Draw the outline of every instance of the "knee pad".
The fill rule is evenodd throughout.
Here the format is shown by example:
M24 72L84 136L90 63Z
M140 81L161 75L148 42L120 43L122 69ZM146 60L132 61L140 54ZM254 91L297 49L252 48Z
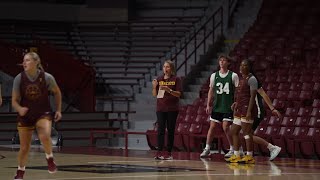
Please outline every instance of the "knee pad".
M245 134L244 139L249 139L250 137L250 135L246 135Z

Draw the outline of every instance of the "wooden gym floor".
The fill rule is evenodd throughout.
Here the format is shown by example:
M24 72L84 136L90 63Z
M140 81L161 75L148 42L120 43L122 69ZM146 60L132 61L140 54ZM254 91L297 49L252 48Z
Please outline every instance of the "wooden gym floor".
M146 151L130 150L126 153L121 150L112 150L103 148L87 147L64 147L60 149L54 149L55 160L58 165L59 171L54 174L48 174L45 156L40 147L32 147L29 157L29 160L25 175L24 180L102 180L119 179L142 180L146 179L155 180L225 180L230 179L234 180L251 179L257 179L262 180L266 179L293 180L298 179L309 180L311 179L316 180L320 179L320 160L295 159L287 158L276 158L274 161L270 162L267 157L256 157L256 164L252 165L240 164L229 164L225 162L222 155L217 154L213 155L212 159L199 159L199 153L173 153L174 160L170 161L161 161L153 159L154 151ZM12 145L0 148L0 180L12 180L17 168L17 155L18 147Z

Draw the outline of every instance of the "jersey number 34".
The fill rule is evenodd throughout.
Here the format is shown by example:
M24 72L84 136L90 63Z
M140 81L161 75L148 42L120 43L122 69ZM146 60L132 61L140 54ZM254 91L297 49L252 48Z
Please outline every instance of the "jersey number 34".
M219 82L215 85L217 86L217 91L216 89L217 94L223 94L224 93L229 94L230 92L229 85L228 81L224 86L221 82Z

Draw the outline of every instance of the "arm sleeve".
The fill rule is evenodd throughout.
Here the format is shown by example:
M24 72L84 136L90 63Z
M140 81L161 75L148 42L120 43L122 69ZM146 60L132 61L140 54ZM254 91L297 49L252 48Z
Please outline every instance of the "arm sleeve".
M217 73L213 73L210 78L210 82L209 87L213 87L215 82L215 74Z
M174 90L181 92L182 94L182 86L181 79L182 78L178 77L176 79L176 89Z
M51 74L47 73L45 73L45 78L47 86L49 91L51 91L53 87L57 86L56 80L55 79Z
M253 76L251 77L250 77L248 81L248 85L250 86L250 90L257 90L258 88L258 84L257 79Z
M239 76L235 73L233 73L232 76L232 81L235 87L238 87L239 85Z
M16 93L20 94L20 89L21 77L21 73L20 73L14 78L12 91L16 92Z

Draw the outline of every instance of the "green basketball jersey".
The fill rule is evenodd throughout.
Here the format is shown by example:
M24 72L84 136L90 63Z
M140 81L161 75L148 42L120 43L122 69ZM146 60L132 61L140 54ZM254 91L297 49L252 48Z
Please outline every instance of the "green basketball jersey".
M223 78L219 75L219 71L218 70L215 74L214 85L214 95L213 110L214 112L225 113L232 113L231 106L233 104L234 100L234 92L235 88L233 83L232 80L232 76L233 72L229 70L227 76Z

